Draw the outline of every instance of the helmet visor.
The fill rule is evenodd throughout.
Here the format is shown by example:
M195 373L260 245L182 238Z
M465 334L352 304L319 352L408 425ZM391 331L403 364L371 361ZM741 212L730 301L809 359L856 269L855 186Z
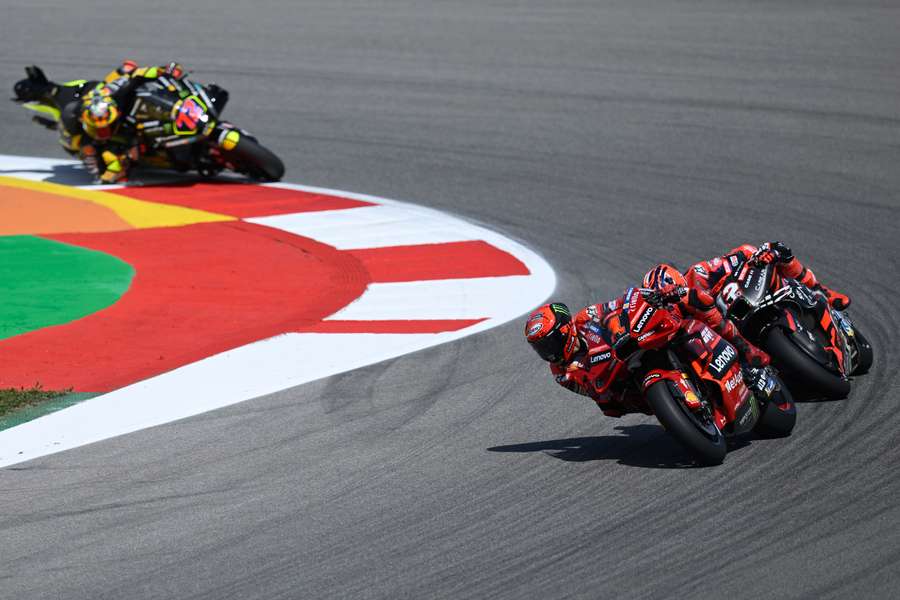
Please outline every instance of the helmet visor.
M551 362L560 362L564 357L564 350L567 336L559 329L554 329L547 335L537 340L531 344L539 356L546 361Z

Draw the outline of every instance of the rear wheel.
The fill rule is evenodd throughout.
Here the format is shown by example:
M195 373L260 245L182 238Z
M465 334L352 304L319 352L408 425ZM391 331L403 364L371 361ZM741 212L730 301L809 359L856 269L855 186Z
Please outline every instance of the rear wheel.
M263 181L278 181L284 176L285 168L281 160L272 152L247 135L241 135L235 146L229 150L222 150L222 154L225 159L236 166L236 170Z
M774 327L768 331L764 340L764 348L772 357L776 365L793 388L806 390L815 395L824 397L828 399L839 399L846 398L850 391L850 382L841 377L813 359L787 336L784 330L778 327Z
M763 438L777 438L789 436L796 423L796 406L789 390L780 378L776 377L777 387L772 396L765 404L759 419L753 430Z
M725 436L712 421L704 419L693 413L674 397L665 381L650 386L646 393L646 398L657 418L666 430L672 436L704 465L715 465L723 463L727 450Z

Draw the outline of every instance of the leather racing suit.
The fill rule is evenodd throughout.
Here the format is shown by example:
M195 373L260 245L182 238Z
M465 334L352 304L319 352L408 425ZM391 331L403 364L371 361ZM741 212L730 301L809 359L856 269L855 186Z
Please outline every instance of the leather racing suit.
M134 123L129 114L134 104L138 87L144 82L161 78L180 79L185 76L185 70L177 63L171 63L165 67L140 67L132 61L125 60L120 67L112 71L85 96L84 101L89 101L92 95L103 95L113 99L120 115L110 127L101 130L94 126L81 115L82 101L74 102L63 109L63 121L69 135L74 138L77 133L82 133L78 152L87 169L103 183L113 183L127 180L129 166L140 158L141 152Z
M612 350L612 343L623 331L619 319L623 304L622 297L606 303L589 305L574 315L573 322L579 336L581 346L570 361L563 363L550 363L550 369L557 383L570 391L592 398L606 416L618 417L630 412L643 412L650 415L640 396L627 384L628 374L627 366L616 358Z
M774 262L779 275L796 280L810 288L824 293L832 307L838 310L845 310L851 303L850 297L830 289L820 283L813 272L796 258L790 248L779 242L767 242L757 247L747 243L733 249L725 255L696 263L684 273L690 289L704 292L714 298L718 295L732 273L743 267L744 263L754 257L761 262L767 263Z

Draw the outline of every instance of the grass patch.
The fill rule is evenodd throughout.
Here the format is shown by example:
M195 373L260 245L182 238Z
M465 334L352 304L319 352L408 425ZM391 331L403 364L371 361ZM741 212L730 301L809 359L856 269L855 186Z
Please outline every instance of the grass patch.
M71 389L62 391L44 390L39 384L31 388L10 388L0 389L0 417L5 416L17 410L38 405L43 403L66 395L71 393Z

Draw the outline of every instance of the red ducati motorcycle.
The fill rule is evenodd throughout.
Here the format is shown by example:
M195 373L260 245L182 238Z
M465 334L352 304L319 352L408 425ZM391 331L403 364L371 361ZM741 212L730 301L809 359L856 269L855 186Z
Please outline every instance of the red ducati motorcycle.
M609 369L595 380L604 383L606 389L598 388L597 392L621 391L622 397L638 398L639 405L630 407L656 416L665 429L703 464L720 464L727 453L726 438L754 431L764 437L783 437L790 434L796 422L796 410L792 396L773 368L751 369L740 365L737 349L704 324L694 319L684 319L673 308L653 301L653 290L630 288L624 295L613 347L593 347L587 359L593 367L606 363Z

